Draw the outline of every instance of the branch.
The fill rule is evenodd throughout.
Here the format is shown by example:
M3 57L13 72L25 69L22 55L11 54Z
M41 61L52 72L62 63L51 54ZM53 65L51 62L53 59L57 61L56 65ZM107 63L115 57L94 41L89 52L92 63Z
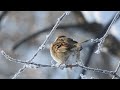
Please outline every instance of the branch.
M86 30L87 33L91 33L95 35L96 35L100 32L101 28L99 27L102 25L95 23L89 23L91 24L87 23L85 24L78 24L72 25L74 24L66 25L60 25L56 28L61 29L66 29L67 30L69 28L83 28L81 29L79 30ZM16 43L13 47L12 50L16 50L20 45L29 40L36 37L41 34L50 30L51 30L54 25L52 25L42 30L36 30L38 31L32 34L33 35L28 36L25 38ZM97 28L99 30L96 30ZM94 29L95 27L96 29Z
M111 20L106 24L108 25L105 25L104 29L102 25L101 32L97 34L96 32L97 35L96 36L97 39L95 40L98 41L98 39L102 38L107 31L108 27L111 25L111 21L112 22L116 14L113 16L113 18L111 18ZM88 66L92 56L95 50L97 45L98 45L98 42L95 43L91 46L88 48L90 49L88 53L88 56L85 61L86 61L85 64L85 66ZM107 44L105 43L108 49L111 48L109 43ZM113 52L118 51L118 48L116 51L116 48L113 48L115 49L111 51L111 52L115 51ZM83 76L86 72L85 70L82 70L82 71ZM97 31L95 27L92 29L95 31ZM112 42L116 41L112 39L110 39L114 41L110 41ZM119 46L119 45L120 44L116 45ZM118 20L117 18L117 20L116 23ZM119 16L118 18L120 18ZM107 37L107 39L108 39L108 38ZM115 54L116 54L116 53L115 52Z
M66 12L62 14L63 15L59 17L56 23L49 34L47 36L45 40L42 44L43 45L40 45L38 49L31 59L27 61L29 63L34 60L34 59L37 55L39 52L40 51L42 51L45 47L46 44L56 29L64 18L65 16L69 15L70 11L66 11ZM18 75L26 69L26 64L20 69L19 70L15 75L14 75L12 79L18 78L17 77Z
M14 62L23 64L27 65L29 66L28 67L33 68L33 67L36 68L46 67L57 68L62 68L60 69L68 68L79 67L85 70L87 70L91 71L105 74L110 75L114 75L112 76L116 77L120 79L120 75L119 77L116 73L117 72L119 67L120 67L120 62L119 65L116 70L114 73L114 71L110 71L106 70L98 69L87 67L79 64L67 65L61 67L63 68L59 67L58 67L54 65L47 65L39 64L32 62L25 62L21 60L14 59L12 58L3 51L1 51L2 55L8 60ZM20 72L21 73L24 67L18 71ZM28 65L33 65L31 66ZM16 76L18 75L13 75Z
M117 65L115 72L114 70L115 75L118 71L120 67L120 62L119 60L118 67ZM111 78L114 79L116 77L114 76Z
M100 38L100 43L98 43L98 48L96 52L95 53L99 54L101 52L103 45L104 42L106 38L107 37L110 30L113 24L117 21L120 16L120 11L118 11L115 15L107 30L103 37Z

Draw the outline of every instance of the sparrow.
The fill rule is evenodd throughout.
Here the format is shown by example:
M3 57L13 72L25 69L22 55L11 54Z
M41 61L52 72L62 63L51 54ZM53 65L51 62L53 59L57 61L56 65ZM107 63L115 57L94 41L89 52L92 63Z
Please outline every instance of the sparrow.
M59 65L66 64L66 60L67 62L69 57L73 52L76 56L76 61L77 63L80 57L80 51L84 48L82 48L81 44L74 40L65 36L58 36L52 44L51 43L50 49L50 53L52 57Z

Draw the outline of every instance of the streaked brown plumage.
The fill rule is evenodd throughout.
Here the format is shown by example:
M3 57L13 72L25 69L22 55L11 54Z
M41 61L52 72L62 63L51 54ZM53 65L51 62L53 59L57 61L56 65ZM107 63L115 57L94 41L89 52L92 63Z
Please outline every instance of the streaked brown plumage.
M58 36L55 41L51 44L50 48L50 52L52 57L57 63L61 65L61 64L65 64L69 57L73 52L77 54L78 55L76 55L79 60L80 50L82 49L80 45L80 43L77 43L79 42L72 40L74 39L68 38L65 36Z

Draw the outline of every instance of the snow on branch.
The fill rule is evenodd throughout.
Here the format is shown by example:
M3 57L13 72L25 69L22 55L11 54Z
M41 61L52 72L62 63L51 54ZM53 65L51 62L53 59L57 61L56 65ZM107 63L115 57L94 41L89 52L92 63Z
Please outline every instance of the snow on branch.
M26 61L27 62L29 63L34 60L34 59L37 55L39 52L40 51L42 51L45 47L46 43L47 43L54 32L59 25L66 16L70 14L71 11L66 11L58 18L56 23L50 32L47 36L45 40L42 44L43 45L40 45L38 49L34 55L33 55L31 59ZM17 78L17 76L27 68L26 62L25 64L24 62L24 66L17 71L19 72L15 73L15 75L11 78L13 79ZM11 57L10 59L2 50L1 52L2 54L8 58L9 58L9 60L13 59ZM15 60L14 59L14 61L15 61ZM19 62L19 61L18 60L18 62Z
M120 61L118 64L118 66L117 66L115 71L111 71L99 69L88 67L87 67L83 65L78 64L66 65L58 67L55 65L46 65L34 63L33 61L38 54L38 53L44 49L46 44L49 40L50 38L53 34L62 21L66 16L70 14L71 11L65 11L57 20L55 24L50 32L46 37L46 38L42 44L38 47L38 49L32 57L31 59L25 61L16 59L13 58L8 55L2 50L1 53L7 60L18 63L23 64L23 67L18 70L18 72L16 72L12 78L13 79L17 78L19 74L23 72L26 68L38 68L45 67L58 68L62 69L66 68L70 68L77 67L82 68L82 69L91 71L105 74L114 76L111 78L114 79L115 77L120 79L120 76L117 75L118 70L120 67ZM107 37L110 30L112 26L120 16L120 11L118 11L115 15L112 21L107 29L106 33L99 39L100 38L95 39L91 39L90 41L96 43L98 43L98 48L96 52L95 53L99 54L101 52L103 44L106 38ZM88 77L84 76L81 74L80 76L83 78L87 78Z
M114 17L112 21L107 29L106 34L105 32L104 36L99 39L100 41L98 44L98 48L95 53L98 54L101 52L103 45L104 42L106 38L107 37L110 30L112 26L117 20L120 16L120 11L117 11L117 12ZM97 38L97 40L98 40L98 39Z
M19 63L24 64L27 66L25 67L34 68L38 68L45 67L58 68L62 69L67 68L79 67L85 70L87 70L91 71L105 74L110 75L114 75L112 76L116 77L120 79L120 75L119 77L116 73L117 72L119 67L120 67L120 61L119 64L116 70L114 71L110 71L106 70L98 69L87 67L83 65L78 64L68 65L63 66L59 67L58 67L54 65L47 65L39 64L32 62L25 62L21 60L14 59L12 58L3 51L1 51L2 55L8 60L10 61ZM23 69L20 69L22 70L19 70L20 73ZM23 68L24 68L24 67L23 66ZM16 75L15 74L15 76L16 76Z
M118 67L117 65L115 72L114 70L115 75L118 71L120 67L120 62L119 60ZM116 77L114 76L111 78L114 79Z

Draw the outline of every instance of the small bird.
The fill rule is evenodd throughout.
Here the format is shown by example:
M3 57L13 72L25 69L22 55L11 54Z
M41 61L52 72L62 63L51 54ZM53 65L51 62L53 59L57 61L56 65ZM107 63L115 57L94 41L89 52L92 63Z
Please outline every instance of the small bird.
M50 49L50 53L52 57L59 65L66 64L66 62L71 54L74 53L75 54L77 59L76 61L76 63L78 59L79 61L80 53L81 49L82 51L82 45L81 47L80 43L77 43L79 42L72 40L74 39L68 38L65 36L58 36L52 44L51 43Z

